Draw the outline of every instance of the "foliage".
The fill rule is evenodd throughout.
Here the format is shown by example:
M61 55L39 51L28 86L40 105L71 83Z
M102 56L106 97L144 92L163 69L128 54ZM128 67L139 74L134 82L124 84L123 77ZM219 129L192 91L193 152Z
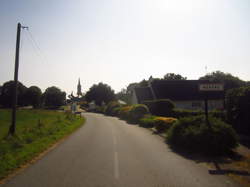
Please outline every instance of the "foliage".
M32 105L34 107L32 108L37 108L41 106L41 99L42 93L40 88L36 86L32 86L28 88L25 93L25 97L28 105Z
M155 123L155 116L149 115L145 115L144 117L139 120L139 125L146 128L153 128Z
M166 76L165 74L163 79L166 80L185 80L188 78L181 76L183 75L172 73L167 73Z
M115 114L114 109L117 108L121 107L121 105L116 101L113 101L109 102L107 106L105 111L104 111L106 115L109 115L114 116Z
M190 152L196 152L208 154L218 155L227 153L238 146L237 136L233 128L220 120L216 118L210 117L209 120L211 125L211 129L206 125L204 116L197 116L195 117L180 118L168 131L167 134L167 140L171 147L178 150L184 150Z
M69 134L82 125L84 121L84 118L77 116L75 116L70 113L65 113L53 111L37 110L18 110L17 115L16 136L12 136L8 138L4 138L7 134L10 122L11 110L0 110L1 114L0 119L0 179L8 174L14 169L18 167L34 157L35 156L46 149L52 144L66 135Z
M47 88L44 93L43 96L44 105L49 108L58 108L63 105L65 104L66 98L66 93L61 91L60 89L54 86Z
M123 88L120 92L116 93L116 98L117 100L121 100L128 104L132 103L131 102L131 97L132 97L128 90Z
M242 87L229 90L226 95L226 102L227 116L227 120L232 124L235 129L241 133L250 135L250 90L250 86L248 87Z
M134 107L130 106L123 106L125 107L121 107L118 113L118 115L121 119L126 120L130 119L129 118L129 116L131 109Z
M172 116L173 111L174 107L174 105L172 101L168 99L158 99L160 100L144 101L144 104L148 107L151 114L159 116Z
M188 117L202 115L204 112L200 110L195 110L179 109L175 109L177 108L173 109L173 113L172 113L173 115L172 116L176 118L179 118Z
M3 107L10 108L12 105L14 90L14 81L8 81L3 84L1 93L0 98L0 103ZM25 93L27 89L21 82L18 82L17 87L17 105L22 106L28 105L27 104L25 97Z
M233 88L237 88L245 85L246 83L242 80L237 77L230 74L231 73L226 73L219 71L215 71L213 72L208 74L204 76L199 78L201 80L210 80L216 82L220 82L224 83L224 87L226 91L227 90Z
M177 119L176 118L168 117L161 117L157 116L156 118L155 116L154 122L154 126L158 132L166 132L166 130L168 130Z
M132 105L132 107L129 113L129 118L130 122L136 123L140 122L139 121L144 115L149 114L149 110L147 106L142 104L135 104L137 105Z
M97 84L99 85L94 84L85 95L86 99L88 102L95 101L96 104L100 106L104 101L104 103L108 103L116 98L114 92L109 85L102 83Z

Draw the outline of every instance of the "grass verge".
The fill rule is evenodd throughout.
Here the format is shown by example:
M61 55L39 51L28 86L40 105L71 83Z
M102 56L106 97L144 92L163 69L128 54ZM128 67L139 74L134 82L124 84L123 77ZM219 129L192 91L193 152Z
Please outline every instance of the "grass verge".
M17 114L16 135L13 137L6 137L10 123L11 111L9 110L0 110L0 179L2 179L9 174L15 169L26 163L48 148L53 144L67 135L71 133L78 128L83 125L85 119L82 117L73 115L70 113L59 112L55 111L41 110L18 110Z

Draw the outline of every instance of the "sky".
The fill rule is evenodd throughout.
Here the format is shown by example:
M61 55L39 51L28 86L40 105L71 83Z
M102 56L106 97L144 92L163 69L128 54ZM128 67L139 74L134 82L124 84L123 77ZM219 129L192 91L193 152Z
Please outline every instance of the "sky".
M76 94L78 77L81 79L82 91L86 92L92 85L101 82L108 84L117 92L134 82L138 82L144 79L148 79L151 75L156 78L161 78L167 73L177 73L190 79L197 79L207 73L218 70L232 74L244 80L250 80L250 0L244 0L106 0L21 0L0 0L0 84L13 79L14 69L16 34L17 23L20 22L24 26L28 26L29 30L21 29L21 43L19 67L19 80L28 87L36 84L44 91L47 87L56 86L70 94L73 90Z

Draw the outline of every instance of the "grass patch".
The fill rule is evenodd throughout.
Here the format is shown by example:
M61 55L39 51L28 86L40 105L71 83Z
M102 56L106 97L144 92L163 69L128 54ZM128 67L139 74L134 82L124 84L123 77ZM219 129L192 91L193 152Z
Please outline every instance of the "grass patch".
M82 117L73 115L69 113L45 110L17 110L16 136L6 138L11 120L11 110L0 110L0 179L4 178L7 175L13 170L18 167L30 160L40 153L45 150L51 145L60 139L69 134L79 127L84 123L85 119Z

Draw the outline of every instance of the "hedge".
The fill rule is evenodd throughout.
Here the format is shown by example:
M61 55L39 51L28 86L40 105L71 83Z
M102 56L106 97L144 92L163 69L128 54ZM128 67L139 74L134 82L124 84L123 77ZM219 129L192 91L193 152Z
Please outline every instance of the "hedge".
M238 146L238 138L235 132L231 126L223 122L219 119L210 116L209 120L211 125L210 129L206 124L204 116L197 116L195 117L180 118L168 131L167 134L167 141L173 149L191 152L205 153L211 155L222 155L227 153Z
M173 102L171 100L167 99L158 99L160 100L144 101L143 105L144 104L148 107L150 112L152 115L161 116L172 116L172 112L174 108L175 107Z

